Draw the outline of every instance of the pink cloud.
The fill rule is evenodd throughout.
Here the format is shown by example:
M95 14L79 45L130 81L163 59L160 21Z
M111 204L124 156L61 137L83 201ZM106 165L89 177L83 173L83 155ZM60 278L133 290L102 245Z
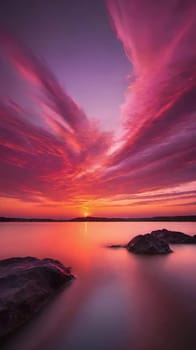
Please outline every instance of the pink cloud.
M118 38L122 41L126 52L133 66L133 72L125 104L123 108L124 120L126 131L124 137L124 146L117 150L110 162L117 177L121 172L126 173L126 177L134 178L137 172L138 176L143 174L143 182L147 184L147 175L155 171L157 175L155 185L162 186L171 184L175 181L167 168L173 164L172 170L176 177L176 181L184 182L195 179L195 170L196 132L195 128L196 94L196 61L195 57L196 45L194 38L196 27L194 19L196 12L196 6L194 1L186 1L182 7L182 2L165 1L160 3L152 0L147 1L109 0L108 6ZM163 180L161 173L168 172L167 180ZM177 169L184 168L179 179L179 171L176 175Z

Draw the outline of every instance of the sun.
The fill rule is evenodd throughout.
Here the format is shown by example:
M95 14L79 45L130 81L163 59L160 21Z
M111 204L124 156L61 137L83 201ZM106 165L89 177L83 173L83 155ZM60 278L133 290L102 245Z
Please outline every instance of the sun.
M89 215L89 211L87 207L83 207L82 210L83 215L84 217L88 217Z

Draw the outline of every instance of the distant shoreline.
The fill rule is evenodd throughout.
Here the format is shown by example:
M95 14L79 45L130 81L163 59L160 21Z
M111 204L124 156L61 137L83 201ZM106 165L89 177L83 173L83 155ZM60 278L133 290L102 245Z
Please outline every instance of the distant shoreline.
M141 217L142 218L121 218L115 217L111 218L107 217L79 217L68 219L51 219L45 218L47 219L41 218L16 218L4 217L0 217L0 222L49 222L53 223L58 222L159 222L163 221L168 222L196 222L196 215L192 215L190 216L161 216L145 218Z

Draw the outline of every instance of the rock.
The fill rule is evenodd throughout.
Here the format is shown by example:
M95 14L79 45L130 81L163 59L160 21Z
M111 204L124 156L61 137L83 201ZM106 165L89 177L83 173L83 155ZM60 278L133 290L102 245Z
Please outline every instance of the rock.
M146 234L142 235L139 235L133 238L127 245L127 250L136 254L146 254L150 255L161 254L167 254L172 252L172 251L169 246L168 243L158 237L154 236L150 234Z
M114 249L118 248L122 248L125 246L118 244L113 244L106 246L109 248L114 248Z
M151 235L154 237L162 239L168 243L173 244L196 244L196 236L190 236L184 233L176 231L170 231L166 229L159 229L161 230L156 230L151 232Z
M13 332L31 318L35 313L39 311L44 304L63 286L74 278L69 268L64 267L61 263L55 260L47 258L42 260L32 257L24 257L19 258L12 258L0 261L0 340L4 339L5 337Z

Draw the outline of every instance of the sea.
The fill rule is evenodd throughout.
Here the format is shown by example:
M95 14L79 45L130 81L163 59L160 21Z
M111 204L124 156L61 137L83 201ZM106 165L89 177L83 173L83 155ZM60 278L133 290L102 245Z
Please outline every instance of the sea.
M107 248L108 244L124 244L137 234L141 234L164 228L183 232L191 235L196 234L195 222L81 222L49 223L24 222L16 223L0 223L0 259L22 256L32 256L40 258L50 257L58 260L67 266L71 266L76 279L64 289L28 323L19 330L2 346L0 350L196 350L196 245L171 245L173 253L163 256L144 256L131 254L125 249L113 249Z

